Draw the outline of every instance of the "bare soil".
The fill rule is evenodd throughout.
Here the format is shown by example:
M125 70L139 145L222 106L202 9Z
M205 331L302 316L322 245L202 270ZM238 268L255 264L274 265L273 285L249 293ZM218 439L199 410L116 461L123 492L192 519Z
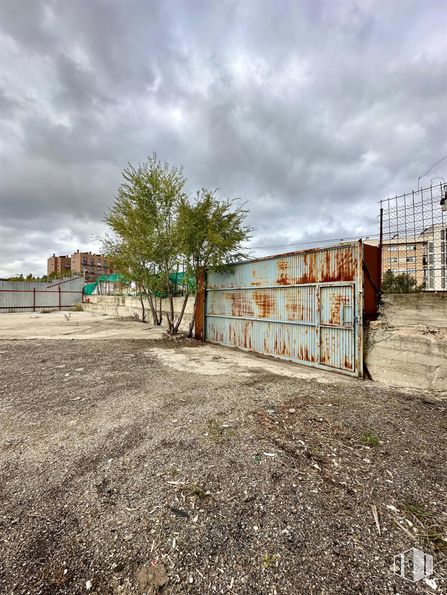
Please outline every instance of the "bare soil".
M0 592L19 594L135 594L139 593L188 594L235 593L239 594L378 593L441 593L447 590L447 453L447 402L439 395L398 391L369 382L336 377L298 378L272 373L272 361L256 358L218 368L228 350L198 345L191 341L92 339L87 341L53 340L0 341ZM434 575L413 585L392 573L393 557L415 545L434 556ZM212 359L217 367L207 374Z

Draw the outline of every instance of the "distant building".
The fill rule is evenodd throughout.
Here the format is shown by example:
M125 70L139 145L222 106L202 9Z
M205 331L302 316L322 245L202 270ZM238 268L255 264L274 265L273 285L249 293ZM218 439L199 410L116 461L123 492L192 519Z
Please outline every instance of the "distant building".
M443 224L435 224L426 229L422 233L412 236L397 237L384 241L382 248L382 277L389 270L396 275L405 273L415 278L416 283L428 291L443 291L447 289L447 226Z
M71 259L71 269L74 274L81 274L85 276L86 281L95 281L99 275L110 275L113 271L107 258L101 255L78 251L72 254Z
M54 254L47 260L47 275L50 276L51 275L59 277L68 276L70 275L71 265L71 260L70 256L66 255L57 256Z
M447 289L447 276L446 272L447 266L447 224L435 224L423 231L423 235L426 239L424 261L425 286L427 290L442 291Z
M86 281L95 281L99 275L108 275L113 272L108 261L104 256L87 252L80 252L78 249L71 257L67 255L57 256L54 254L48 259L47 266L47 274L59 277L68 276L71 274L76 275L83 275Z
M382 275L389 270L395 275L406 273L416 279L416 282L419 286L425 282L424 267L424 261L426 241L418 236L407 237L395 238L384 242L382 249Z

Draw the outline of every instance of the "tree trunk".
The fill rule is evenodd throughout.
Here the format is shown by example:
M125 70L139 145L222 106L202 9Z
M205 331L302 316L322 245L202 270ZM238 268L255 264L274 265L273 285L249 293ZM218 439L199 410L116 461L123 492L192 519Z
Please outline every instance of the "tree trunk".
M175 335L178 331L179 327L183 318L186 306L188 301L189 295L187 292L184 298L181 310L179 315L175 323L174 329L174 333Z
M189 324L188 334L188 338L192 338L193 330L194 329L196 313L199 301L199 293L196 287L196 292L193 309L192 316L192 318Z
M154 325L159 325L158 317L152 294L152 292L148 291L144 285L143 286L143 290L148 300L148 301L151 311Z
M146 314L145 309L143 295L142 297L141 287L139 287L139 295L142 311L142 322L145 323L146 321Z
M174 311L173 296L169 292L168 297L169 303L169 307L166 313L167 320L168 332L170 334L174 334Z

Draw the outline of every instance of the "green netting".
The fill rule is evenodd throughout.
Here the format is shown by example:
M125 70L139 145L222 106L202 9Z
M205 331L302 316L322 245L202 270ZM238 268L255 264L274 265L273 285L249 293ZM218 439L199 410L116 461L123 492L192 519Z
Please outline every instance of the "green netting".
M121 274L117 273L113 274L107 275L99 275L96 280L97 284L99 282L125 282L124 278Z
M117 274L103 275L99 275L95 282L87 283L84 286L84 295L92 295L99 282L106 282L115 283L120 282L125 283L124 278L121 274L115 273Z
M84 291L84 295L92 295L94 290L96 287L96 282L93 282L85 284L83 289Z
M102 282L119 283L117 282L128 283L120 273L114 273L116 274L104 275L99 275L96 280L96 282L86 283L84 286L84 295L92 295L98 283ZM179 273L174 273L169 276L171 283L177 286L180 291L184 284L185 272L177 272ZM191 277L188 280L189 291L195 294L196 286L195 279ZM154 291L155 296L164 298L168 295L166 291Z

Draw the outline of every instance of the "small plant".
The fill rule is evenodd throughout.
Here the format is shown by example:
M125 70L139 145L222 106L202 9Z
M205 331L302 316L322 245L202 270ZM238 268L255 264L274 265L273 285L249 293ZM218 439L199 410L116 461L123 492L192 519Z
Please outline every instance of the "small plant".
M361 443L365 446L371 447L375 447L379 445L379 439L373 432L369 431L364 431L361 436L360 439Z
M210 419L207 424L207 433L210 439L215 442L219 442L228 436L232 434L234 430L233 430L227 425L221 424L215 419Z
M270 554L266 553L265 555L264 553L262 565L264 569L267 569L275 565L279 557L277 554Z
M82 304L75 304L72 309L72 311L77 312L81 312L83 311Z
M169 471L171 476L173 477L177 477L180 473L180 469L174 466L172 466Z
M197 484L188 484L190 485L186 486L186 490L189 494L191 496L195 497L199 499L205 499L208 495L206 491L201 487Z
M447 551L447 541L445 531L445 526L439 524L435 519L435 513L416 500L411 499L406 501L404 504L406 511L416 518L423 527L424 531L422 535L425 539L429 541L435 549L443 552Z
M407 511L414 515L418 520L423 521L433 516L433 512L426 509L423 505L416 501L412 500L413 501L407 501L405 504Z

